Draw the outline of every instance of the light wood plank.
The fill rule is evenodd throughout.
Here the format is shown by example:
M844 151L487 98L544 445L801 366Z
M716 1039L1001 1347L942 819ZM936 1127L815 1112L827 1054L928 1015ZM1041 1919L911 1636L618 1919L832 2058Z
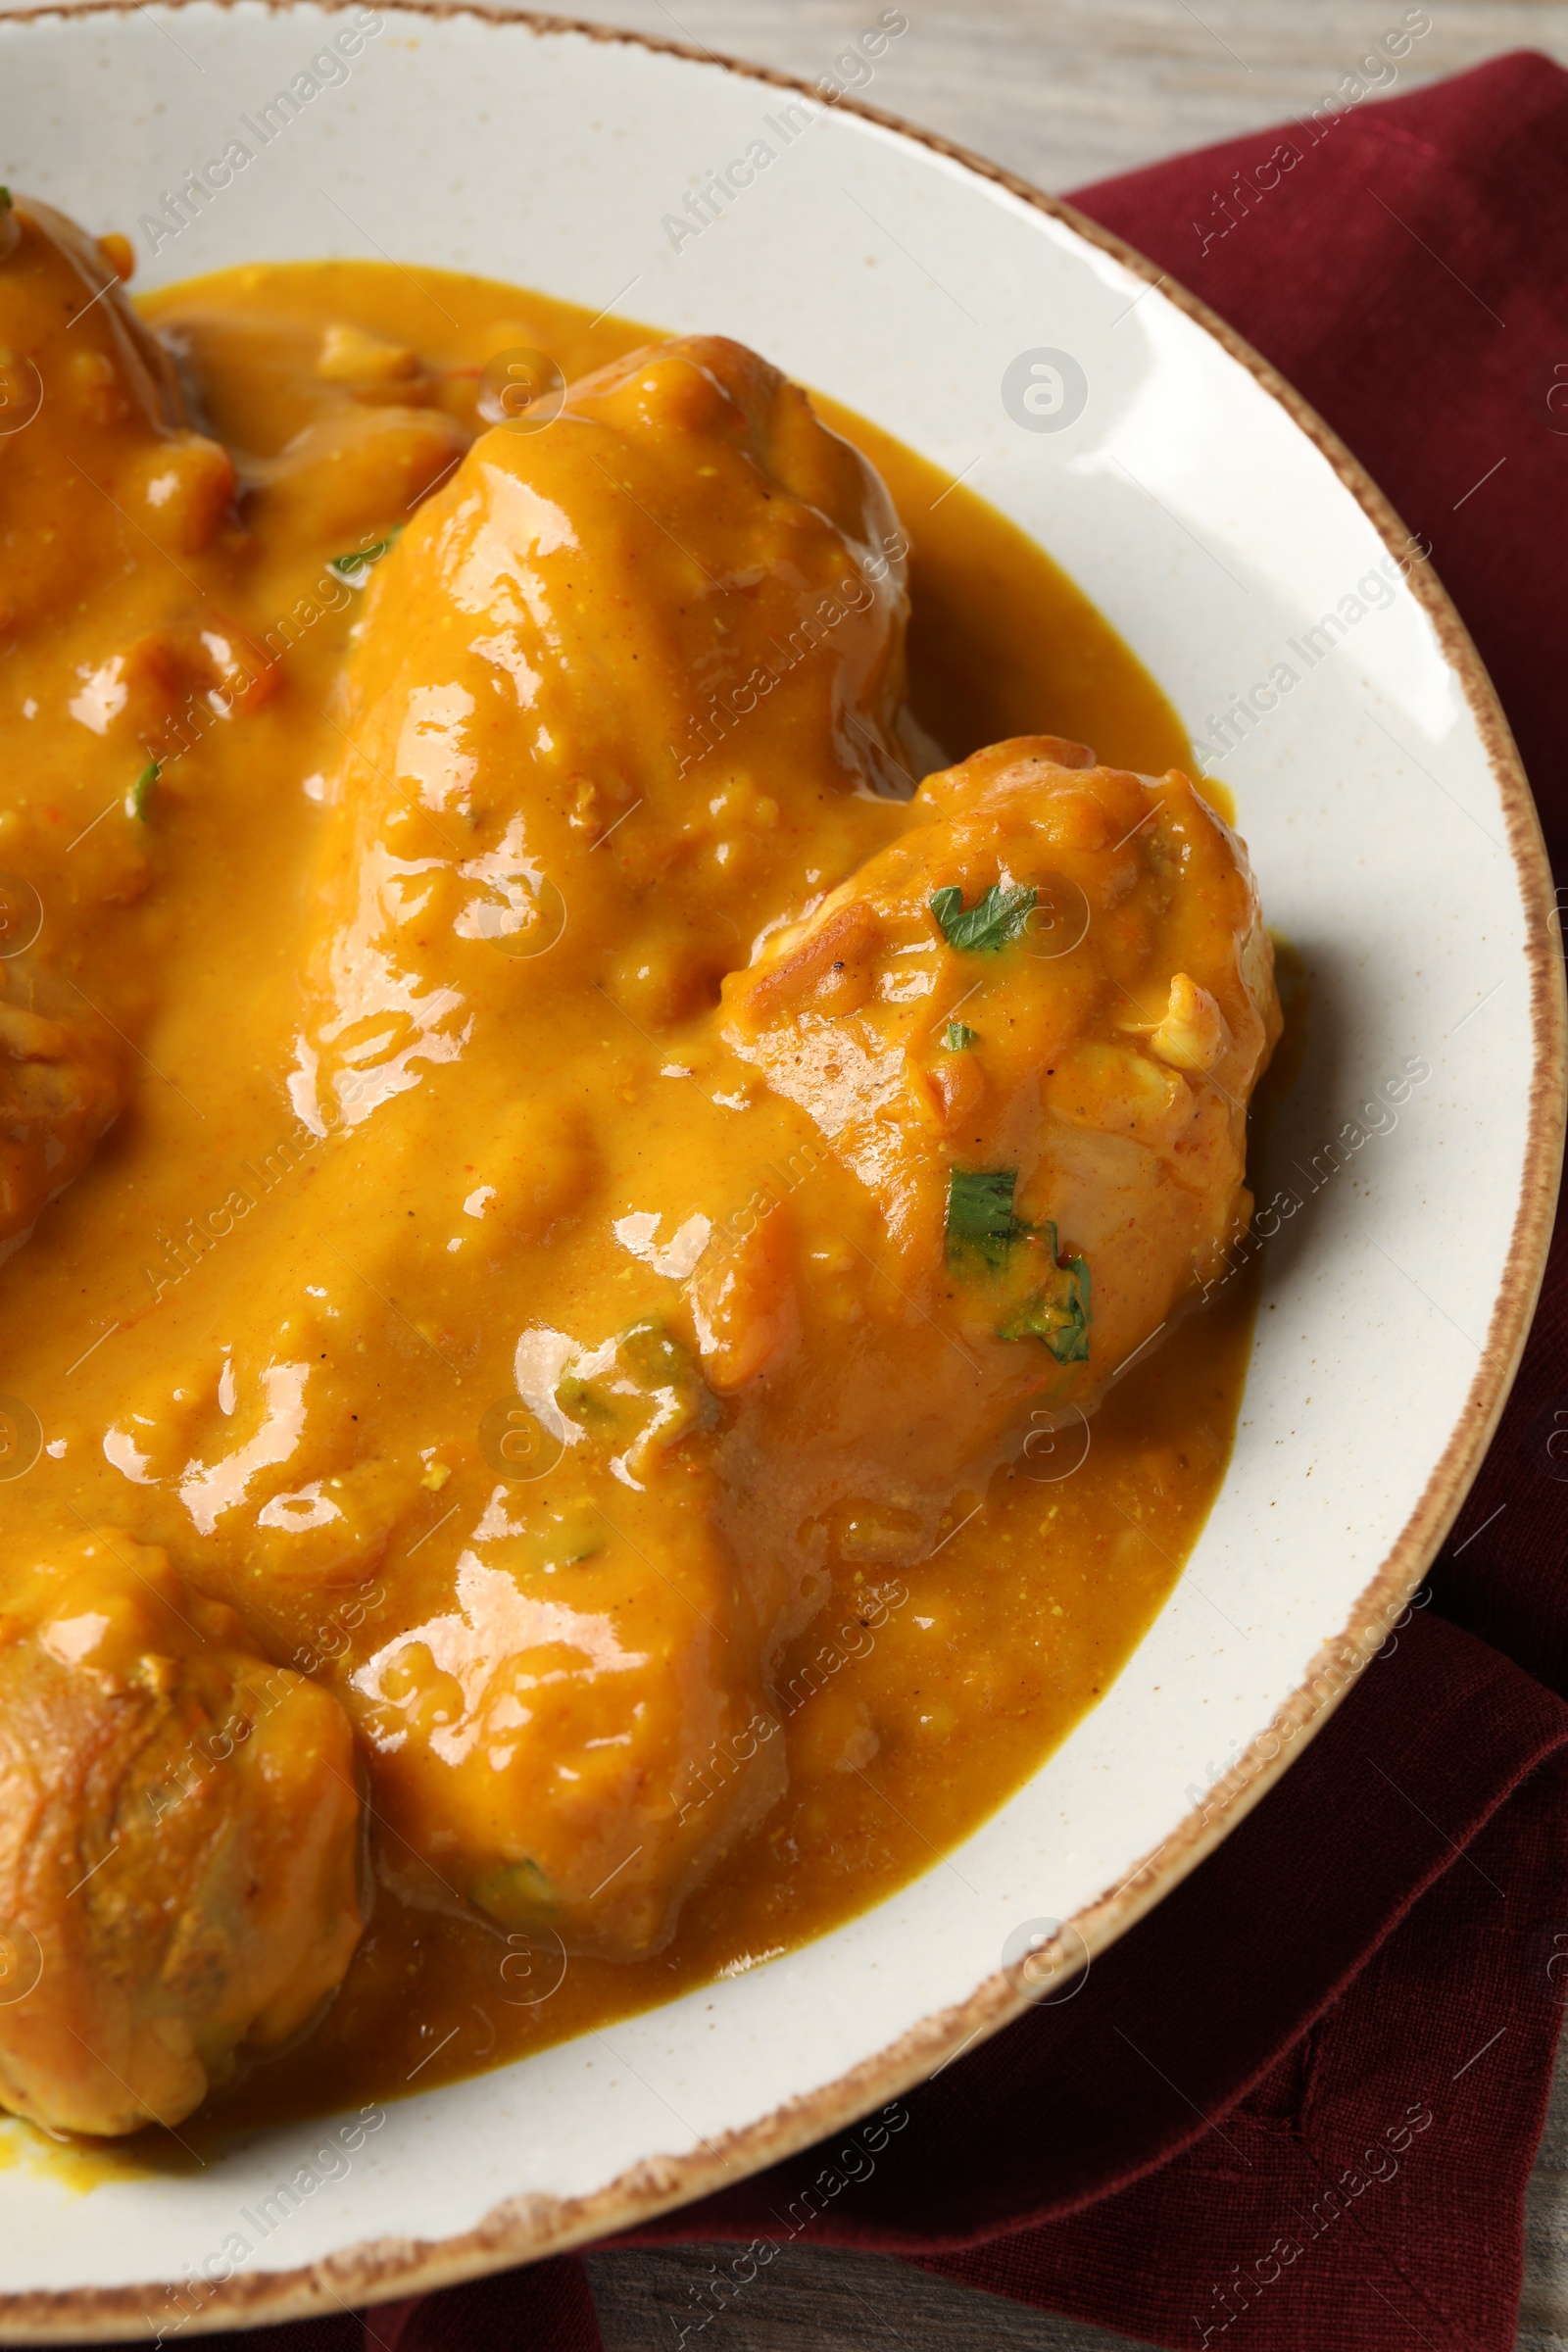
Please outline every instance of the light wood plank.
M863 93L870 103L944 133L1056 191L1266 124L1318 104L1404 13L1405 0L1197 0L1197 11L1172 0L900 0L910 28L890 45ZM884 0L563 0L563 11L765 63L809 79L829 71L858 30L876 24ZM1394 86L1404 90L1511 48L1540 47L1568 65L1568 4L1563 0L1426 0L1433 30L1414 43Z

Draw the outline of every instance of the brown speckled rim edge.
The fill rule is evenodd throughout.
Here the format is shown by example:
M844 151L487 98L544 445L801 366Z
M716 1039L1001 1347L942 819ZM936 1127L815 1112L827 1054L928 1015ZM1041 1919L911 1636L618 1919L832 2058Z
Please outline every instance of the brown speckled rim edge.
M1526 919L1534 1047L1528 1133L1518 1210L1485 1347L1462 1412L1407 1522L1338 1638L1321 1648L1300 1685L1205 1804L1192 1811L1121 1886L1079 1911L1073 1923L1093 1955L1102 1951L1200 1862L1250 1809L1328 1718L1414 1592L1459 1509L1498 1420L1522 1353L1549 1248L1563 1147L1568 1026L1562 964L1551 927L1555 894L1535 806L1512 737L1484 664L1429 564L1407 575L1464 690L1500 795ZM901 2094L1030 2005L1002 1973L985 1980L967 2000L929 2017L852 2072L692 2155L647 2160L586 2198L518 2197L496 2206L473 2230L439 2241L369 2240L301 2270L242 2276L217 2285L180 2327L200 2333L318 2315L438 2288L616 2233L785 2158ZM1217 315L1117 236L1013 174L947 139L846 97L834 105L963 168L1057 220L1159 291L1245 368L1320 452L1395 555L1410 538L1396 511L1344 444L1289 383ZM106 2341L172 2318L172 2288L157 2284L0 2296L0 2343ZM820 100L811 85L769 69L619 28L463 0L374 0L374 5L415 21L466 16L531 35L567 33L666 54ZM85 5L8 10L0 24L132 14L139 0L85 0ZM290 0L265 0L270 14L290 14ZM355 0L313 0L334 11Z

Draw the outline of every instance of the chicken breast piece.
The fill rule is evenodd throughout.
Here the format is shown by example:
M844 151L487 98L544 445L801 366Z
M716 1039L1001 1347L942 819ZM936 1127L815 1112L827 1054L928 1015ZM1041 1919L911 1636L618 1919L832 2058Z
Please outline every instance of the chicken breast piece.
M530 1004L596 981L646 1030L702 1008L777 906L780 871L858 856L863 794L904 791L903 641L907 606L903 544L888 495L864 459L818 423L801 390L736 343L693 336L651 348L580 381L545 430L488 432L376 569L342 721L346 743L319 869L319 924L309 969L316 998L295 1091L302 1113L343 1110L353 1122L452 1055L474 1017L525 1025ZM453 985L427 971L432 930L454 942Z
M161 564L204 542L227 508L235 474L220 446L187 429L171 361L124 301L112 261L93 239L49 207L28 201L0 212L0 657L25 646L35 681L49 680L57 634L73 631L98 599L119 593L140 555ZM83 877L67 859L88 816L53 827L13 805L0 888L0 1243L30 1228L42 1206L77 1175L130 1094L133 1055L122 1029L134 1024L121 1004L118 1028L76 985ZM127 704L136 684L122 662L85 666L64 688L88 740ZM125 872L111 881L108 896L122 903L142 886ZM123 787L129 793L149 755L130 747Z
M839 1492L900 1515L924 1548L959 1483L976 1487L1022 1438L1024 1409L1090 1410L1119 1370L1170 1319L1251 1211L1245 1183L1246 1104L1280 1030L1271 953L1243 848L1182 773L1145 780L1046 738L993 746L923 784L908 808L909 830L724 983L724 1042L801 1110L875 1210L879 1239L858 1248L853 1324L836 1341L811 1300L808 1263L770 1210L698 1266L692 1290L703 1363L717 1386L740 1396L766 1374L766 1485L751 1496L760 1525L798 1524Z
M122 295L114 262L103 247L51 207L25 199L0 214L0 384L6 396L0 437L0 526L7 557L0 582L0 641L76 608L84 595L112 580L147 539L174 554L190 554L204 544L228 508L235 482L233 464L220 444L188 429L173 365Z
M195 1596L158 1551L102 1532L31 1573L0 1618L0 2102L49 2129L121 2135L151 2122L176 2127L248 2051L275 2047L297 2031L343 1978L362 1926L357 1887L360 1811L349 1725L332 1696L256 1654L232 1611Z
M71 983L28 955L0 961L0 1244L29 1230L43 1207L85 1167L98 1142L124 1104L130 1086L130 1058L122 1041Z

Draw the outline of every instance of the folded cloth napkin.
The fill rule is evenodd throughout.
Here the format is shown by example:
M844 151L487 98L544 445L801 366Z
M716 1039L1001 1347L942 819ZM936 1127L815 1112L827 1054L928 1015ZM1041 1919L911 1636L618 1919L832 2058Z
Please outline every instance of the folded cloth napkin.
M689 2316L688 2344L789 2241L895 2252L944 2274L1173 2347L1229 2340L1253 2352L1504 2351L1512 2345L1521 2267L1521 2213L1568 1983L1568 1466L1547 1446L1568 1420L1568 1245L1561 1226L1523 1370L1481 1477L1417 1609L1300 1759L1211 1858L1098 1963L1073 2000L1037 2009L893 2107L868 2170L862 2127L614 2242L742 2241ZM1559 647L1568 602L1568 76L1544 58L1520 54L1411 95L1361 104L1343 82L1340 107L1084 191L1077 200L1227 317L1336 425L1432 553L1502 693L1560 869L1568 871L1568 666ZM582 2265L563 2258L403 2304L241 2336L255 2352L598 2352L600 2337Z

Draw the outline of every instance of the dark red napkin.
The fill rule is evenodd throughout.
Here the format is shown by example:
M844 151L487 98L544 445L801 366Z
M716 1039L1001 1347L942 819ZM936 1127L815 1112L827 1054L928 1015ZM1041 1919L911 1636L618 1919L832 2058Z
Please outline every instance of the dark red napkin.
M870 2176L849 2133L621 2239L837 2244L896 2252L955 2278L1175 2347L1232 2339L1255 2352L1409 2352L1418 2345L1510 2352L1521 2270L1523 2192L1538 2139L1568 1977L1568 1489L1546 1444L1568 1404L1568 1246L1560 1225L1541 1308L1500 1433L1419 1609L1282 1782L1202 1867L1105 1956L1073 2001L1036 2010L903 2102ZM1544 58L1518 54L1405 98L1353 104L1098 186L1077 200L1232 320L1338 428L1432 553L1496 681L1530 771L1558 872L1568 872L1568 76ZM600 2352L583 2268L559 2260L400 2306L240 2337L257 2352ZM840 2183L809 2221L801 2192L826 2175ZM734 2293L720 2266L711 2318ZM759 2267L737 2251L734 2280Z

